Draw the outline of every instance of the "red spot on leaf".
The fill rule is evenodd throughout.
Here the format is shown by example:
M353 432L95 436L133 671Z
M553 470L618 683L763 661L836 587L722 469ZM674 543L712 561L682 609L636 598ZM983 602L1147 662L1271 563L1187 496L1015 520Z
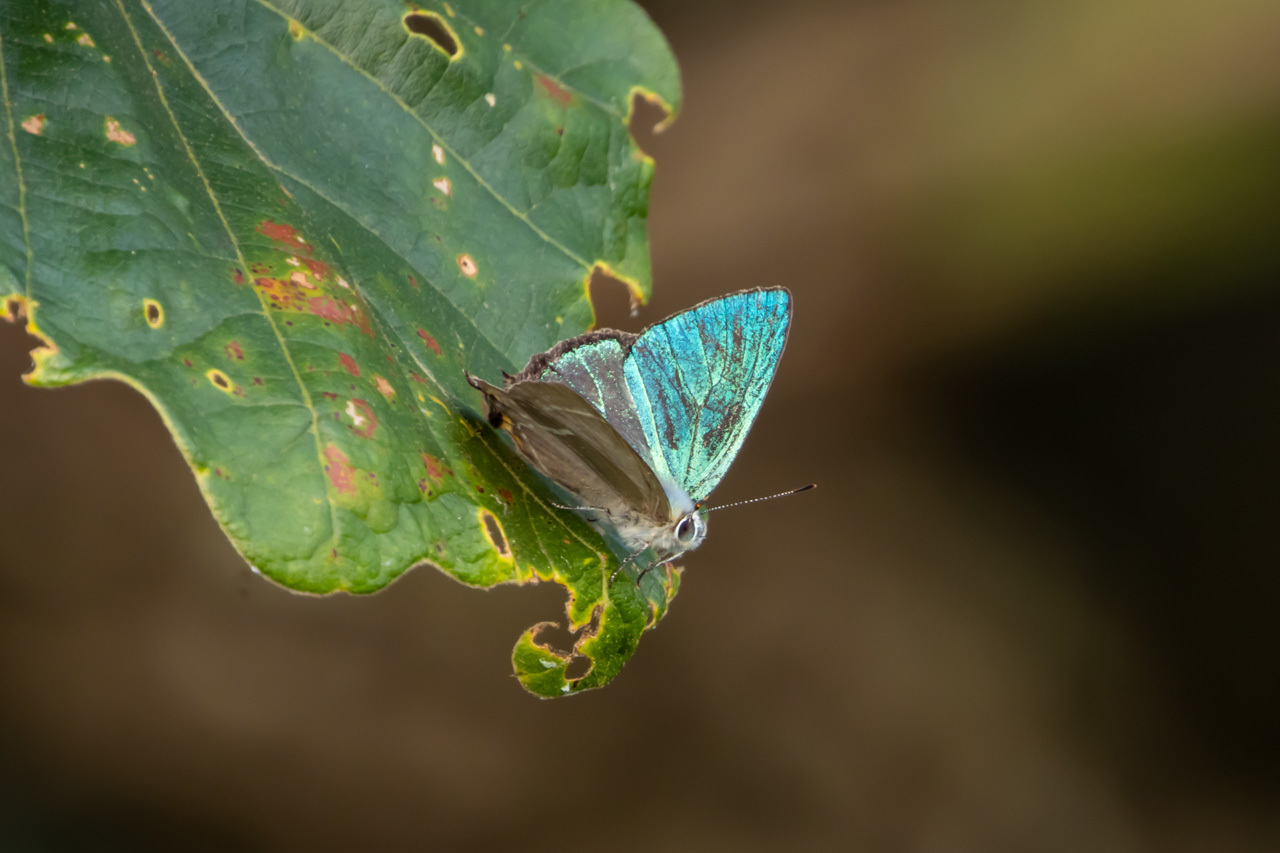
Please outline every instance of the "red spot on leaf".
M257 231L275 242L283 244L303 251L309 255L313 252L313 246L305 242L293 226L286 224L280 224L270 220L265 220L257 225Z
M418 285L415 277L411 275L407 277L410 284L413 289L417 289Z
M307 266L316 280L322 282L330 275L330 267L324 262L312 259L303 259L303 263Z
M183 365L188 368L194 366L190 359L184 357L183 361Z
M354 481L355 471L349 463L348 457L337 447L331 444L325 448L324 455L325 459L328 464L324 466L327 477L337 492L345 494L354 493L356 489Z
M513 494L508 490L504 488L500 488L498 491L499 496L504 503L509 504L513 502L514 498Z
M233 340L227 344L224 348L227 357L242 361L244 360L244 353L239 341Z
M331 297L326 295L308 298L306 302L309 312L326 320L339 324L351 323L357 326L364 334L372 336L373 332L368 316L357 307L340 304Z
M425 385L426 381L424 377L419 374L415 372L410 372L409 377L410 375L411 380L419 384Z
M328 400L332 401L336 401L338 398L338 394L331 392L321 392L321 396Z
M564 107L570 106L572 99L571 93L563 88L550 78L544 75L539 75L537 79L538 83L544 88L548 96L557 101Z
M348 308L350 321L359 328L363 334L373 336L373 332L371 326L368 316L357 307Z
M453 471L440 460L429 454L423 452L420 456L429 478L436 483L440 483L445 475L453 476Z
M265 275L271 271L271 267L264 263L260 262L256 262L250 265L250 270L256 275Z
M252 383L257 386L263 386L263 380L259 377L252 377Z
M233 279L237 285L244 284L245 280L245 276L244 271L236 267L233 271Z
M349 355L342 352L339 356L339 360L343 367L352 375L356 377L360 377L360 369L354 359Z
M371 439L378 425L377 419L369 403L363 400L353 400L348 403L346 411L352 420L351 431L358 436Z
M442 355L442 350L434 337L429 333L422 329L417 329L417 335L422 338L425 344L434 354L438 356Z

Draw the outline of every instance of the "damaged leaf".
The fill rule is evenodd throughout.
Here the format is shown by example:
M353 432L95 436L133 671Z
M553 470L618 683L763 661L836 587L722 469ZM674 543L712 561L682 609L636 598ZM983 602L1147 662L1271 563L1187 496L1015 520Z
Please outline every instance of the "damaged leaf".
M470 586L552 580L568 588L568 628L579 632L575 650L555 651L537 643L537 625L519 639L512 657L521 682L535 694L555 697L610 681L678 590L679 572L651 572L642 585L605 584L618 559L589 524L550 505L553 496L479 417L480 399L464 382L464 370L492 379L594 322L586 284L598 268L627 283L637 301L650 293L646 211L652 168L627 131L631 100L637 92L675 111L681 98L676 67L665 41L639 7L616 0L483 0L406 4L383 0L103 0L96 2L0 0L0 72L7 138L0 146L0 305L44 340L28 382L52 387L104 376L124 380L147 395L164 417L219 522L240 553L268 577L300 592L376 592L416 563L428 562ZM586 675L565 675L576 655L590 659Z

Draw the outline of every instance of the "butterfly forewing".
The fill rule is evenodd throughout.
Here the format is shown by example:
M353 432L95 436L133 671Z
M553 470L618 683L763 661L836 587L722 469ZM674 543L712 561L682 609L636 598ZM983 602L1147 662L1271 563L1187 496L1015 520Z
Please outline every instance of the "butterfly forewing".
M718 485L740 448L762 404L785 345L791 312L789 292L781 288L740 292L690 309L646 330L634 343L624 365L628 385L658 476L668 476L699 503Z

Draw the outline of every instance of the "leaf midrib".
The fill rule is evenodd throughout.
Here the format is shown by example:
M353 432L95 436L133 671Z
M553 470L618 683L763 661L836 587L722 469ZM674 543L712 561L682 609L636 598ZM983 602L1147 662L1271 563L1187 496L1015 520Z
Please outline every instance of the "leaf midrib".
M139 35L121 0L115 0L118 10L133 39L142 61L151 74L156 93L189 159L208 195L218 218L236 250L238 260L245 272L250 269L239 239L225 217L218 198L168 101L155 70L148 59ZM311 417L310 431L312 435L318 464L317 473L324 488L326 505L329 512L331 532L328 542L318 546L312 556L328 547L336 546L339 530L336 508L328 478L323 475L325 460L318 428L318 413L293 359L286 340L261 295L255 290L263 315L276 338L282 354L296 382L303 402ZM176 41L155 15L149 4L143 0L142 6L202 86L209 91L203 80ZM215 99L220 109L222 105Z

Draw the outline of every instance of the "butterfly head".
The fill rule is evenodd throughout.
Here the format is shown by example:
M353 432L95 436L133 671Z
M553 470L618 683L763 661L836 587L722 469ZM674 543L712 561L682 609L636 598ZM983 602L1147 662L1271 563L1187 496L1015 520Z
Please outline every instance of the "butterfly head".
M707 529L705 520L696 509L681 517L676 524L674 531L675 540L680 546L680 550L691 550L699 545L705 537Z
M659 552L674 555L695 549L701 544L707 533L706 521L700 512L700 508L685 491L668 478L660 477L672 511L672 520L651 533L651 546Z

